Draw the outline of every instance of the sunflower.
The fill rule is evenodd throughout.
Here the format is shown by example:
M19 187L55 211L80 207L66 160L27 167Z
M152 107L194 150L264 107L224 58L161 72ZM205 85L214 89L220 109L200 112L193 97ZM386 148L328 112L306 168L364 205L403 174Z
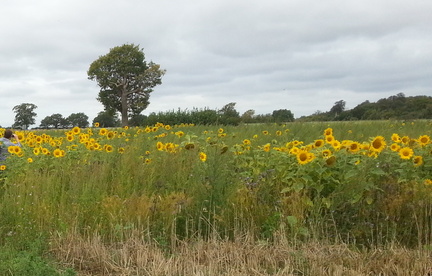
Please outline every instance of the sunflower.
M299 148L294 146L294 147L291 148L289 152L290 154L297 155L300 151L300 149Z
M262 132L263 135L268 135L270 133L266 130L265 130L263 131Z
M34 148L33 150L33 154L37 156L41 153L41 149L39 148Z
M414 156L413 158L413 162L415 167L421 166L423 163L423 157L421 156Z
M248 139L244 139L243 141L243 145L251 145L251 141Z
M224 129L223 128L219 128L218 130L218 134L219 132L220 134L224 132Z
M171 130L171 126L170 125L166 125L164 126L165 130Z
M331 157L332 155L332 154L331 150L327 149L325 150L323 150L321 154L322 154L322 157L327 158Z
M331 166L335 164L336 162L336 157L334 156L330 156L330 157L326 159L326 164L327 166Z
M419 137L417 141L418 141L418 142L421 146L425 146L430 143L430 137L427 135L423 135Z
M6 165L0 165L0 171L2 171L6 170Z
M119 148L118 149L118 153L122 154L126 151L125 150L123 147L121 147Z
M412 149L408 147L404 147L399 150L399 156L403 159L410 159L413 155L414 153Z
M61 149L58 148L53 151L53 156L58 158L63 156L62 153Z
M184 136L184 132L182 131L178 131L174 133L176 134L174 135L177 135L180 139L180 137Z
M315 149L316 148L319 148L323 146L325 142L324 141L323 139L317 139L319 140L315 140L313 145Z
M334 149L336 150L340 150L341 146L341 143L337 140L333 140L331 144Z
M72 135L67 135L66 137L67 141L72 142L74 140L74 136Z
M72 132L74 135L78 135L81 131L81 129L77 126L73 128L72 127Z
M282 135L282 131L278 130L277 132L276 130L276 135L279 136L280 136Z
M109 153L113 152L113 146L111 145L105 145L104 147L105 151Z
M159 141L160 142L157 142L156 146L157 150L162 151L163 151L165 147L163 143Z
M101 128L99 131L99 135L101 136L105 136L108 132L109 131L105 128Z
M311 161L309 156L309 152L302 150L301 150L297 153L296 158L299 164L303 165L309 163Z
M386 143L383 136L376 136L372 141L370 145L370 150L374 152L380 153L381 152L385 149L386 145Z
M30 163L34 162L33 161L33 159L31 158L27 158L27 162Z
M332 144L332 143L335 139L333 135L328 135L324 137L326 138L325 139L326 143L331 144Z
M409 144L410 140L411 139L407 136L403 136L401 139L401 142L406 145Z
M432 180L430 179L425 179L424 184L428 186L431 186L432 184Z
M200 152L199 155L199 157L202 162L205 162L207 160L207 156L204 152Z
M148 158L147 157L144 161L145 164L150 164L152 161L152 159Z
M393 143L390 147L391 150L395 152L398 152L400 149L401 148L399 144L395 143Z
M100 125L100 123L99 122L95 122L94 125L94 127L99 127Z
M333 136L333 129L332 128L328 128L324 130L324 136Z
M391 137L391 140L396 143L397 143L401 142L401 138L400 137L397 133L393 133Z
M109 131L106 136L107 136L108 139L113 139L115 137L116 133L112 131Z
M353 142L349 145L348 150L349 152L353 153L357 153L361 148L361 144L358 142Z
M270 145L271 147L270 143L267 143L267 144L263 146L263 150L266 152L269 152L270 150Z

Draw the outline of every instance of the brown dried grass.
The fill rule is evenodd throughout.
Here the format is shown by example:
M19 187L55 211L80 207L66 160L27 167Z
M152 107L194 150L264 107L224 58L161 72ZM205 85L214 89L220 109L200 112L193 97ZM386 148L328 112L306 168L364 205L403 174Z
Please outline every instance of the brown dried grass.
M361 251L352 249L346 244L330 245L315 243L292 245L284 239L271 243L253 240L249 237L244 237L235 241L222 240L215 238L207 241L199 240L186 242L177 240L176 246L169 249L169 253L156 244L147 242L137 236L130 238L124 242L106 245L97 234L88 238L83 238L75 233L65 236L58 235L52 239L51 245L53 254L63 265L72 266L81 275L164 275L168 276L189 275L200 276L209 275L251 276L274 275L363 275L432 275L432 252L425 250L415 250L398 247Z

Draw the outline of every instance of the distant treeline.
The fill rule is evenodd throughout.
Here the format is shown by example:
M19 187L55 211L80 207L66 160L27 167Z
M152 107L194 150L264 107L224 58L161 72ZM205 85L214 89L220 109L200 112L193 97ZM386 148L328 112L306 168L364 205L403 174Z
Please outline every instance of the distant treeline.
M342 100L335 103L329 112L322 112L318 111L311 115L299 118L297 121L338 121L361 120L386 120L390 119L399 120L422 119L432 119L432 97L428 96L417 96L407 97L402 93L378 100L377 102L372 102L366 101L349 110L345 110L345 101Z

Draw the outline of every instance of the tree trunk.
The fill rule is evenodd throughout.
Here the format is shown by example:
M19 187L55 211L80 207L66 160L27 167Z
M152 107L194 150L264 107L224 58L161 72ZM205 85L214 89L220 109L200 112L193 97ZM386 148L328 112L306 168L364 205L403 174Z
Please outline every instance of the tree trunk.
M122 127L128 126L128 110L127 95L126 91L122 91L121 100L122 111L121 113Z

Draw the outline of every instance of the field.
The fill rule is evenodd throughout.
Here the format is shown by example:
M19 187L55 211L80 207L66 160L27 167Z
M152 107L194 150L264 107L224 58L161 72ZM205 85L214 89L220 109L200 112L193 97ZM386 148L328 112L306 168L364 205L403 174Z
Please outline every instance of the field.
M157 125L144 127L109 129L96 126L85 129L17 131L22 147L8 147L10 156L0 169L0 275L57 275L428 275L432 270L432 121L419 121L378 121L315 123L266 124L231 126Z

